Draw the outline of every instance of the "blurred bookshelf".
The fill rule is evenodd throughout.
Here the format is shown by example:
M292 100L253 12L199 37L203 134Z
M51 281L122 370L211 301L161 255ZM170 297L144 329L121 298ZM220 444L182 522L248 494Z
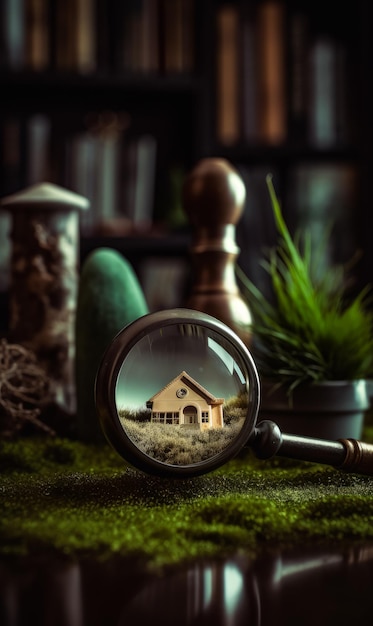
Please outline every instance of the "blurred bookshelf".
M356 290L372 279L372 248L370 238L372 227L369 175L372 164L372 5L366 0L360 0L353 5L332 1L263 1L254 2L216 2L216 24L213 48L216 52L214 60L216 104L213 117L210 150L235 163L244 178L248 192L247 204L240 227L241 264L255 282L263 281L264 274L258 266L258 257L275 242L275 233L269 222L271 215L264 174L271 172L288 223L293 231L299 228L308 231L316 244L324 237L328 243L323 262L347 263L360 257L353 269ZM231 87L228 94L225 88L227 84Z
M362 256L356 269L358 284L372 281L373 254L370 186L372 159L372 8L370 0L356 0L354 4L305 0L81 0L2 0L0 11L0 197L45 179L91 198L91 208L82 222L82 261L90 250L105 244L116 248L131 258L144 284L152 280L143 268L147 260L158 258L160 274L181 259L180 273L175 271L174 288L182 298L182 289L176 289L176 281L188 280L188 227L182 214L180 193L183 177L201 157L225 157L239 169L247 186L247 202L237 235L241 250L240 263L251 278L260 283L259 256L275 241L264 175L271 171L290 229L302 226L318 238L332 222L328 260L347 261L359 250ZM5 250L6 224L0 222L0 246ZM6 276L0 290L6 292Z

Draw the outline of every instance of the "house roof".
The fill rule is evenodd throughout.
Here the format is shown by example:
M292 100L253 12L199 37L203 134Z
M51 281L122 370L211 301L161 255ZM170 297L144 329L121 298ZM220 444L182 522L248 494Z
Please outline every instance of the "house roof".
M173 384L178 381L179 381L193 390L203 397L209 404L213 404L215 405L224 403L224 398L217 398L208 391L194 379L185 371L182 371L178 376L173 379L167 384L159 391L150 398L148 402L152 402L168 388Z

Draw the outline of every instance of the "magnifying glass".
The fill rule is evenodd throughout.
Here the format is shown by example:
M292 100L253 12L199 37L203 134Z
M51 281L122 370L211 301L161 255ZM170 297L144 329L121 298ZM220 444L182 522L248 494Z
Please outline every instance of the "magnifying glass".
M331 441L282 433L278 425L268 420L257 422L260 403L260 383L257 369L250 351L235 333L225 324L210 315L190 309L172 309L146 315L134 321L119 332L105 352L97 373L95 391L96 408L103 431L110 444L129 464L144 472L159 476L184 478L204 474L221 466L238 454L243 448L249 446L258 458L267 459L277 455L331 465L344 470L368 474L373 474L373 446L354 439Z

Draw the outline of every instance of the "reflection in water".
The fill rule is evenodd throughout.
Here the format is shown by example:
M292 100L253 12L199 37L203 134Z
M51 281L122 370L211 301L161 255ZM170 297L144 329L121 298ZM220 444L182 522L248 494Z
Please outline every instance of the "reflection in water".
M250 383L246 368L235 346L214 331L195 324L176 324L148 333L135 344L125 358L119 373L116 389L116 401L119 418L126 434L140 451L162 463L174 465L184 465L195 464L212 458L227 448L238 436L248 414Z
M195 565L186 570L160 579L148 585L124 608L119 625L159 623L165 626L256 626L312 626L316 623L320 626L346 626L371 623L373 604L371 593L373 578L373 547L344 553L312 553L302 556L288 555L268 557L252 562L242 557L226 561Z
M5 626L84 626L81 578L81 570L78 564L65 563L58 566L49 566L31 573L24 570L19 575L15 576L0 566L0 625ZM32 602L35 595L39 602Z
M373 610L372 588L373 582L373 546L339 552L312 552L300 555L291 553L263 558L253 562L243 557L196 564L160 576L141 573L122 560L99 563L63 564L24 567L17 573L0 565L0 622L2 626L138 626L153 624L166 626L256 626L326 626L370 623Z
M244 577L239 567L234 563L227 563L223 571L223 604L225 616L225 622L234 624L238 607L241 612L245 602L245 594ZM254 586L251 600L254 600L253 604L256 611L257 603L257 589L255 585Z
M189 569L161 579L154 584L149 585L135 597L133 601L125 608L117 626L124 626L135 623L136 616L141 624L149 623L162 624L162 626L195 626L199 625L228 626L244 625L249 626L258 626L260 622L260 604L257 586L255 580L245 575L247 566L233 560L225 563L216 563L192 566Z

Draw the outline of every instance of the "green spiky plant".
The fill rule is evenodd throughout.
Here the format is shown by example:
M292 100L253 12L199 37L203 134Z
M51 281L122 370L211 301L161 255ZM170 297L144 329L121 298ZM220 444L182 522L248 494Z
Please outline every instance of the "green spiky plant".
M283 386L290 392L303 383L333 380L351 380L371 378L373 371L373 315L369 307L370 290L366 288L348 302L346 296L344 268L333 266L317 273L317 250L312 249L310 238L306 235L292 238L284 220L271 178L268 174L266 181L270 196L278 237L277 246L262 263L269 275L273 292L273 301L266 298L238 267L237 274L250 305L253 316L253 352L261 375Z

